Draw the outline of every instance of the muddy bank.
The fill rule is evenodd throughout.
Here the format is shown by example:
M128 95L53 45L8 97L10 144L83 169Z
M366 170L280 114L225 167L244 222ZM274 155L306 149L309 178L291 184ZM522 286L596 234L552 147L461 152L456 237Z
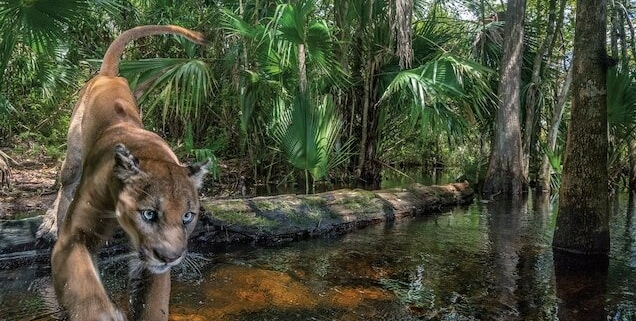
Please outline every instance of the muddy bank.
M456 183L439 186L424 186L417 183L402 189L392 189L377 191L353 190L338 190L324 193L308 195L285 195L236 199L208 199L201 201L205 212L191 237L191 247L196 251L211 251L225 248L234 244L275 245L302 239L335 235L370 225L402 218L435 213L452 207L472 203L473 191L467 183ZM44 262L48 260L52 244L39 242L34 238L42 216L19 220L0 221L0 268L40 261ZM102 255L110 255L127 251L127 242L122 232L118 234L104 249Z

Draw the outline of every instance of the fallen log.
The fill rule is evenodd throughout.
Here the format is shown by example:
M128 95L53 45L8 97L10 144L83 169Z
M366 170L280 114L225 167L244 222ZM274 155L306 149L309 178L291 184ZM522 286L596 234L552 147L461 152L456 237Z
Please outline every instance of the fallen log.
M402 218L435 213L456 206L470 204L473 199L473 192L468 183L455 183L439 186L426 186L414 184L405 188L374 191L344 189L317 194L305 195L285 195L231 199L203 199L201 205L205 211L191 237L190 242L193 251L209 252L237 244L274 245L303 239L341 234L370 225ZM44 262L48 260L52 244L38 241L35 236L37 229L42 220L41 216L26 219L0 222L0 268L40 261ZM127 241L120 231L107 245L102 252L102 256L127 251Z

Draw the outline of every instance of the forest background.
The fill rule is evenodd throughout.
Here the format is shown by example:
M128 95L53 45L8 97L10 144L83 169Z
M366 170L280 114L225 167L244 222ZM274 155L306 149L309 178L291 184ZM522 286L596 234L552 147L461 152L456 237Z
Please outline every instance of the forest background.
M369 186L379 186L384 172L402 173L413 167L442 168L455 179L483 183L493 151L495 133L503 131L508 120L496 117L504 94L500 86L506 12L513 1L470 0L268 1L157 1L110 0L90 1L0 0L0 147L10 154L46 155L61 160L72 106L83 83L97 71L104 52L113 39L124 30L143 24L177 24L205 33L210 45L201 48L175 36L143 38L128 48L120 69L138 96L146 127L164 136L184 159L214 159L216 178L241 185L258 183L297 184L309 191L317 182L340 183L360 182ZM522 183L544 191L559 188L569 118L575 17L574 0L523 0L523 48L520 73L518 126L520 134L519 150L503 150L505 158L520 152ZM608 186L615 191L636 186L636 109L634 0L608 1L607 62L609 67L607 79L608 141ZM8 156L0 153L0 167L9 168Z

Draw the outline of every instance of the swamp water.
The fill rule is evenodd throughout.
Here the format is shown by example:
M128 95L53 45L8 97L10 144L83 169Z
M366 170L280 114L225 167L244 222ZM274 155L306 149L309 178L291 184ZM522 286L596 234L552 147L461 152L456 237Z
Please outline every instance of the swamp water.
M501 320L636 320L636 206L623 195L612 201L612 248L607 271L592 274L575 272L555 276L552 250L550 245L555 215L547 198L531 198L521 204L506 202L481 203L477 201L467 208L457 208L447 213L373 226L337 238L302 241L277 248L241 248L223 253L197 253L191 261L173 274L170 320ZM60 314L50 282L50 269L46 266L29 266L10 270L0 270L0 320L59 320ZM125 302L126 259L120 258L102 262L104 282L117 302Z

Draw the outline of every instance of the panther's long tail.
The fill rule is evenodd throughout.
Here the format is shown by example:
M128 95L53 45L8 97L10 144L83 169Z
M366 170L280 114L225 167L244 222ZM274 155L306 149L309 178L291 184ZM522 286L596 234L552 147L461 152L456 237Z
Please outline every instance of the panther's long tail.
M145 25L130 29L124 32L114 40L105 53L99 75L115 77L118 75L120 58L123 53L125 46L130 42L142 37L163 34L176 34L181 35L198 44L204 44L207 42L201 33L178 26L172 25Z

